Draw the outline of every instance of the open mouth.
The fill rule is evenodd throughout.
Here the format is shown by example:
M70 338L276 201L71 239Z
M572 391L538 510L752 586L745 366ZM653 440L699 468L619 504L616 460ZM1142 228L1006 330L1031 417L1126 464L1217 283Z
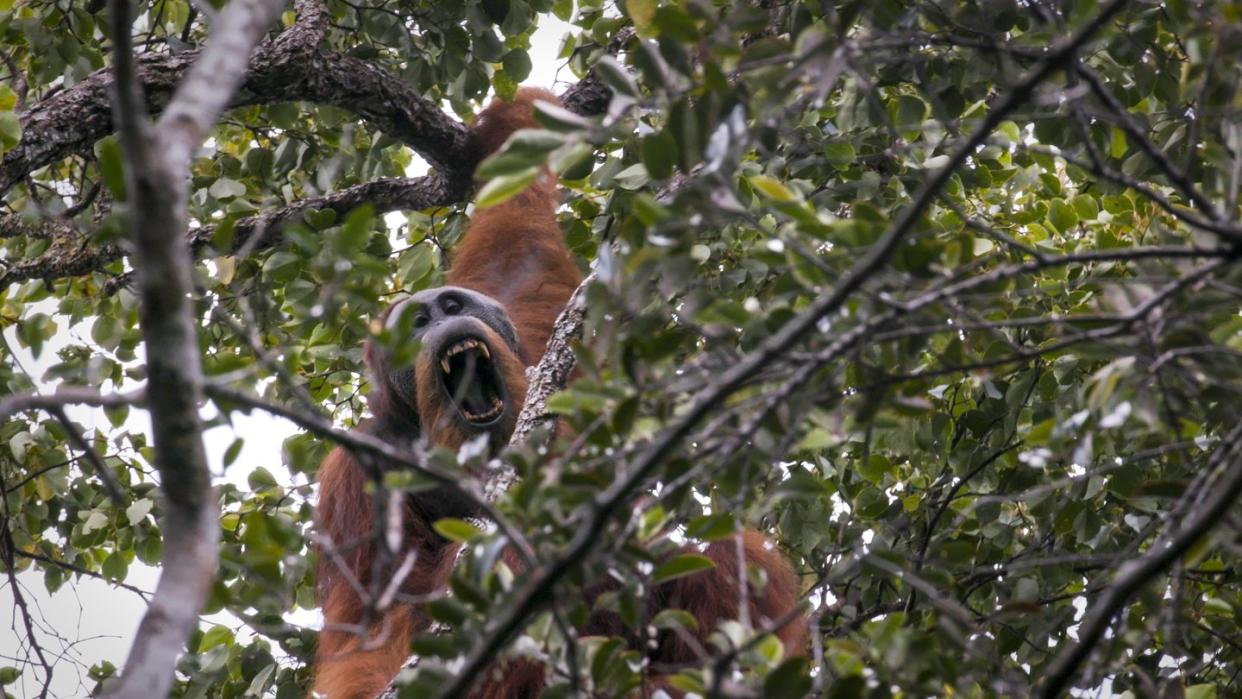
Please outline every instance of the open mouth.
M466 338L450 344L439 356L442 383L462 418L472 425L487 426L497 421L505 410L501 381L487 345L483 341L472 338Z

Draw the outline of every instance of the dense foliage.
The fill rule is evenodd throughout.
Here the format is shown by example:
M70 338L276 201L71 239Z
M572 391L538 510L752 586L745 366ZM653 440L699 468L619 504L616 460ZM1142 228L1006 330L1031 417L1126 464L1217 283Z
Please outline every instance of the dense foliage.
M604 114L545 114L547 130L485 166L483 200L505 198L550 162L566 188L561 226L585 269L594 269L575 382L549 402L574 431L557 447L506 452L522 479L498 505L549 564L587 523L600 519L598 540L529 611L524 637L507 645L555 665L558 695L576 685L608 695L623 692L648 670L615 639L566 639L559 623L583 618L574 588L606 574L621 578L626 589L603 600L634 620L652 582L693 569L693 558L654 563L673 540L715 540L746 524L770 532L801 571L815 636L807 659L784 659L760 625L733 624L678 681L687 690L852 696L1025 695L1043 688L1058 655L1073 655L1086 619L1121 596L1071 675L1076 686L1141 696L1236 696L1242 657L1242 591L1236 506L1189 526L1242 466L1236 428L1242 415L1242 280L1238 194L1242 178L1242 9L1234 2L1129 2L1096 27L1097 2L627 2L332 0L319 51L356 59L461 119L530 76L530 38L541 22L566 21L561 80L593 75L615 94ZM361 346L393 295L435 286L470 209L451 186L430 199L354 196L369 182L406 183L417 153L442 172L454 161L446 146L409 137L414 124L303 77L284 83L250 80L193 162L190 201L200 342L206 380L351 427L366 415ZM146 377L137 299L126 284L124 162L114 136L70 138L54 159L38 162L29 114L111 64L105 3L0 0L0 150L6 191L0 223L0 396L67 384L130 392ZM122 583L134 563L160 564L162 514L142 407L124 402L102 411L24 411L0 426L6 595L21 581L54 591L87 576ZM251 468L245 484L219 476L220 568L205 613L229 612L202 625L178 666L178 696L303 696L315 631L286 619L314 605L310 538L316 468L332 441L304 432L285 441L283 463L232 464L249 434L237 430L215 472ZM447 522L445 533L477 542L449 596L433 607L449 629L420 642L417 687L442 687L444 667L478 649L525 580L491 571L498 535ZM185 58L206 40L212 6L183 0L143 0L133 32L139 53ZM36 695L48 672L30 643L0 676L10 693ZM471 470L485 459L469 450L425 455L438 468ZM97 658L90 678L106 683L124 657ZM121 489L113 499L86 452L89 444ZM241 406L216 399L204 412L221 425ZM420 477L402 472L386 488L426 487ZM253 217L297 208L269 229ZM14 629L38 611L14 601ZM51 358L42 346L72 331ZM1058 51L1081 34L1082 51Z

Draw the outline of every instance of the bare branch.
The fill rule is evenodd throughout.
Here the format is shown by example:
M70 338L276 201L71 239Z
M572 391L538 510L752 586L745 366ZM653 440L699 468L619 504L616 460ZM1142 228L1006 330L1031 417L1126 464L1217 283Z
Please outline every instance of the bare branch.
M575 358L572 351L572 343L580 337L585 313L585 300L586 290L596 279L593 271L583 279L556 320L543 355L538 363L527 370L528 388L523 407L517 419L514 431L509 442L510 448L523 444L533 430L550 422L555 418L547 413L546 404L548 397L554 393L565 388L575 367ZM494 501L511 486L517 475L506 463L502 471L493 475L485 485L485 496L490 501Z
M185 234L189 159L241 81L248 56L282 9L283 0L234 0L218 15L212 29L210 43L184 80L156 130L147 120L130 46L131 10L128 0L112 1L116 93L115 116L125 160L142 331L146 351L155 461L167 507L163 528L165 556L160 581L137 632L118 684L107 694L126 698L166 696L172 683L174 665L187 636L197 627L198 615L216 573L218 524L198 409L202 393L202 373L191 294L191 260Z
M360 431L347 431L336 428L326 419L313 414L302 412L212 383L204 385L204 392L214 400L262 410L289 420L301 428L345 446L349 450L368 454L376 458L358 459L359 464L373 480L381 481L384 475L378 464L386 463L407 468L465 497L487 518L496 523L499 530L508 537L522 555L529 556L531 548L525 538L483 495L475 480L459 472L447 472L428 465L415 453L398 447Z
M1192 509L1184 520L1175 519L1168 530L1148 548L1142 556L1125 563L1097 601L1089 610L1078 631L1078 640L1067 647L1052 662L1044 676L1040 696L1048 698L1058 697L1068 688L1082 663L1092 654L1107 628L1135 594L1182 557L1187 550L1220 523L1242 493L1242 423L1238 423L1222 440L1206 464L1206 472L1219 475L1204 490L1206 498Z
M126 393L104 394L93 388L74 386L61 386L53 394L42 394L35 392L11 395L0 400L0 423L6 422L19 412L30 410L41 410L50 411L60 409L68 405L85 405L99 407L118 407L144 403L146 396L145 387Z
M85 460L90 463L105 486L105 490L114 504L119 508L125 507L126 501L120 485L115 476L92 445L88 442L77 426L69 419L63 407L58 406L47 409L66 430L68 434L69 442L84 454Z
M12 535L11 527L12 519L8 504L9 490L0 478L0 505L4 508L0 520L0 549L8 582L18 614L22 620L29 646L34 653L44 673L44 678L39 695L40 699L47 697L53 677L53 670L36 635L33 618L17 577L17 570L13 556L18 550Z

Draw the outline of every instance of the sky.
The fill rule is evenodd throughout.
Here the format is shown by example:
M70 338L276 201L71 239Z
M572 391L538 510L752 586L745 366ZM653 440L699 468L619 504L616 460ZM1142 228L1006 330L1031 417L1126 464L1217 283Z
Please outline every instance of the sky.
M49 595L43 587L42 574L28 571L17 576L23 595L31 606L42 644L55 668L51 695L58 698L87 697L92 683L85 675L86 667L105 659L121 667L132 637L146 605L138 594L95 579L83 578L66 583L55 595ZM245 488L247 475L256 467L264 466L278 478L290 478L281 461L281 444L296 431L289 423L254 411L249 415L234 413L231 427L221 426L207 431L204 436L210 465L216 470L216 482L231 482ZM525 84L551 87L559 93L565 86L555 82L563 61L556 59L562 37L571 26L547 15L533 37L530 52L533 69ZM7 346L14 350L14 359L37 381L55 360L57 350L69 344L90 344L89 324L68 327L65 318L58 318L58 333L47 342L38 360L18 344L13 326L4 331ZM7 582L0 589L0 667L18 665L12 658L25 656L18 644L25 635ZM126 583L148 591L154 589L159 570L135 562L130 567ZM42 681L42 669L28 668L19 684L5 688L19 696L36 696ZM109 427L101 411L72 407L70 417L89 430ZM240 455L226 471L220 472L223 454L237 435L246 439ZM318 626L321 620L317 611L300 611L287 618L291 623ZM149 433L149 420L146 412L134 410L126 426ZM207 619L238 629L240 624L225 613ZM427 166L418 158L408 174L419 175ZM53 392L56 383L39 383L40 391ZM559 72L562 81L573 79L568 69ZM53 314L56 308L51 302L42 312Z

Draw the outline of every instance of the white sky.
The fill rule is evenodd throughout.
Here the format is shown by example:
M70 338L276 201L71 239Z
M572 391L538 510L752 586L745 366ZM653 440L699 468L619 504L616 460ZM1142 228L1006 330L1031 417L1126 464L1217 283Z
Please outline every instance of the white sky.
M54 596L44 591L42 574L28 571L17 576L23 592L41 628L40 639L55 669L51 697L88 697L91 682L83 669L106 658L121 668L131 638L146 605L137 594L95 579L84 578L66 583ZM264 466L279 479L290 479L280 457L283 440L297 431L287 422L254 411L249 415L233 413L233 427L216 427L204 433L209 461L216 470L217 482L232 482L245 489L247 476L255 467ZM571 27L547 15L533 37L530 52L533 68L525 84L552 87L563 62L556 60L562 37ZM38 361L17 344L14 327L4 331L8 345L16 351L15 360L37 380L56 359L56 351L69 344L90 344L87 324L68 329L66 320L58 317L59 333L47 342ZM6 581L0 589L0 667L18 665L15 658L26 657L18 642L26 636ZM41 668L27 667L19 684L5 688L19 696L36 696L43 678ZM130 567L126 583L147 590L154 589L159 571L136 562ZM71 418L88 429L110 427L100 410L77 408L69 410ZM241 454L225 473L220 472L223 453L237 435L245 439ZM149 432L149 419L145 411L134 410L127 425L131 430ZM319 625L318 611L301 611L287 617L292 624ZM209 619L237 629L241 626L230 615L215 615ZM39 389L51 392L56 384L45 383ZM567 69L558 76L563 80L573 80ZM56 307L50 302L42 311L51 314ZM64 643L48 634L52 630L64 638Z

